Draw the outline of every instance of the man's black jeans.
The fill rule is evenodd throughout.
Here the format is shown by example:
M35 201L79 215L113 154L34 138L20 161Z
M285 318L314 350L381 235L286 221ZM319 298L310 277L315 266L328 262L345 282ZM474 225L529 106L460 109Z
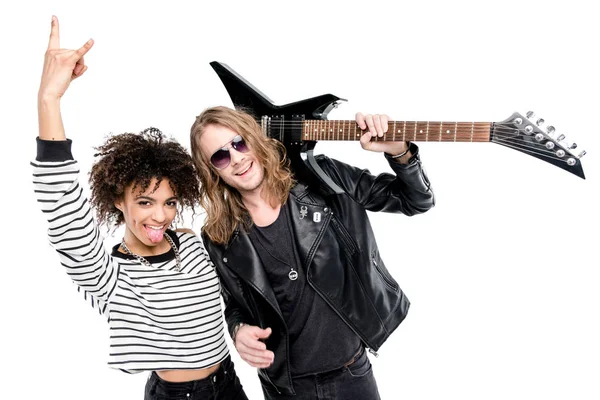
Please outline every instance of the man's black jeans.
M371 364L367 356L367 352L363 350L360 356L350 365L332 371L310 375L299 378L293 379L293 385L297 396L291 396L279 395L274 388L263 385L263 393L266 400L357 400L376 400L380 399Z

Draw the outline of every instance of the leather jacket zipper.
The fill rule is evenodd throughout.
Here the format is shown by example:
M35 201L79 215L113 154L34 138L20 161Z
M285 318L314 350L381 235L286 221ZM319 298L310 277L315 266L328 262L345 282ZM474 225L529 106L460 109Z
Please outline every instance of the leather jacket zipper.
M371 258L372 258L372 262L375 268L382 280L385 285L394 292L396 293L398 291L398 287L392 282L380 268L377 262L375 255L373 254Z
M310 280L307 274L307 281L313 289L330 307L346 324L361 340L365 344L366 344L369 351L373 354L378 357L378 353L373 350L371 345L367 339L357 331L351 323L338 311L336 307L333 306L326 296L323 295L321 291L316 288Z
M352 239L342 226L340 222L336 218L331 211L331 220L333 225L335 229L339 234L344 244L351 252L352 255L358 251L357 247L354 243Z
M307 280L310 285L320 296L334 311L350 328L361 340L367 347L368 351L376 357L380 355L374 350L373 350L371 345L354 327L330 302L313 284L308 278ZM356 253L358 250L352 239L341 225L341 224L335 217L331 211L331 220L333 225L335 229L340 235L340 237L352 254ZM347 261L351 264L351 261Z

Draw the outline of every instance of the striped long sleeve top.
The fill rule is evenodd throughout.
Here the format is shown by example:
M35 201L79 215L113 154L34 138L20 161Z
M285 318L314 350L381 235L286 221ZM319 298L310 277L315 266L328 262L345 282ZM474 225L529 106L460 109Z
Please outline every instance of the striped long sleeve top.
M176 272L174 251L153 257L146 257L153 267L149 268L132 257L117 251L118 245L110 253L105 247L91 209L78 180L79 166L70 153L71 141L45 141L38 139L38 156L32 163L35 195L49 223L48 233L49 241L58 253L60 261L72 281L93 298L107 318L110 329L109 366L128 372L153 370L192 369L207 368L223 360L228 355L220 299L220 286L215 269L200 239L194 234L167 231L178 247L181 258L181 270Z

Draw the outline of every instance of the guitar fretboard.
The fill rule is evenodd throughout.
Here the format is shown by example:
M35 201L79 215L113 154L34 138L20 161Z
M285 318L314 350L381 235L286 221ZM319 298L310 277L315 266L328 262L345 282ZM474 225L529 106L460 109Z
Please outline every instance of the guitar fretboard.
M454 142L490 142L491 122L447 122L415 121L388 121L388 132L381 137L374 137L372 141L425 141ZM328 140L359 140L364 132L357 125L355 121L349 120L305 120L303 123L302 140L311 140L315 141Z

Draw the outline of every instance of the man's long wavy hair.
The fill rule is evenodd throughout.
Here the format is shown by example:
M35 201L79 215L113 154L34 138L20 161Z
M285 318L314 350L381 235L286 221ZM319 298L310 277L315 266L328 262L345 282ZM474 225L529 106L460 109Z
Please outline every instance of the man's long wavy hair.
M251 225L251 220L240 193L221 179L216 170L202 152L200 146L200 139L206 127L210 125L218 125L226 127L241 135L252 151L263 169L264 177L262 184L262 196L274 207L278 204L284 204L294 183L288 160L286 156L285 148L281 142L265 136L253 116L246 112L220 106L206 109L197 117L192 127L190 136L192 156L201 181L200 190L200 204L208 213L202 230L212 242L219 244L226 244L239 226L247 230Z

